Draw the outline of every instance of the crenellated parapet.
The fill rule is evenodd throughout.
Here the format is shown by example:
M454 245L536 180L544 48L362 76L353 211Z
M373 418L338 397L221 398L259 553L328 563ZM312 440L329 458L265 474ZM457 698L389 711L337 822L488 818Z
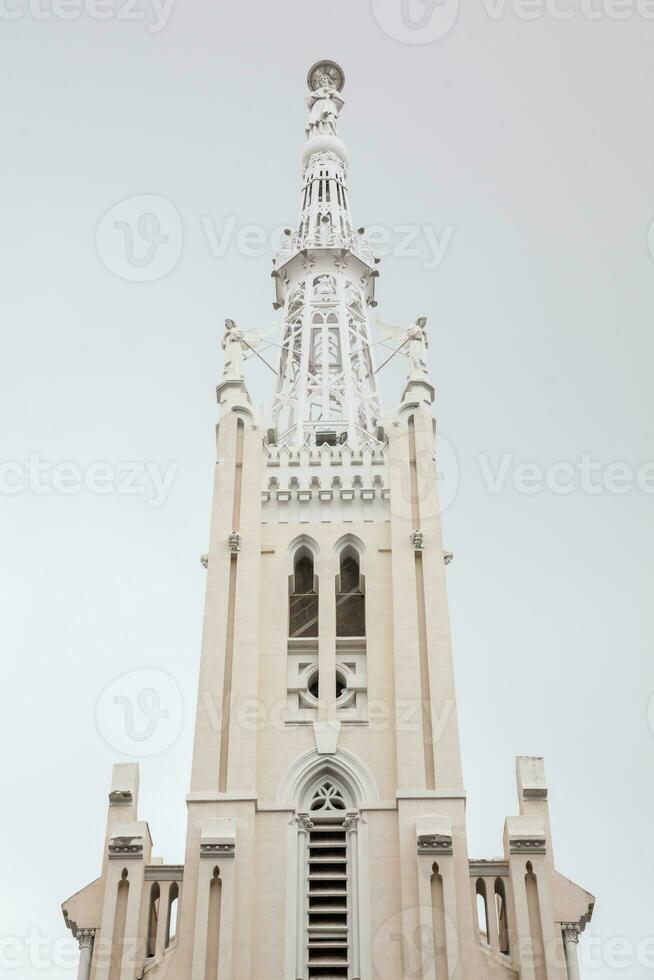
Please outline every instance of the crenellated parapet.
M361 520L385 521L389 519L390 494L387 446L381 442L376 445L354 449L347 443L333 445L325 443L319 446L305 445L297 449L272 445L265 447L264 481L262 491L262 523L301 523L312 519L330 522Z

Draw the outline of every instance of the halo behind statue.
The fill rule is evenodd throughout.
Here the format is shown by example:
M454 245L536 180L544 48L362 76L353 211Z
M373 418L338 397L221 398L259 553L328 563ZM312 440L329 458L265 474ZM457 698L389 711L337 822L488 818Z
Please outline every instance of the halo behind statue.
M319 87L321 76L327 74L339 92L343 89L345 79L343 70L338 64L330 60L323 60L316 63L310 68L307 78L307 83L310 90L314 90Z

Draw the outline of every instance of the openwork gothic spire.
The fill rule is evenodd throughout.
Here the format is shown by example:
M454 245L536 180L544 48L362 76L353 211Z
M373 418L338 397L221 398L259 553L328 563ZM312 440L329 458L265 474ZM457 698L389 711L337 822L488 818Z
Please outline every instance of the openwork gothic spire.
M321 61L309 71L307 140L302 151L303 182L297 229L289 230L275 260L276 308L284 308L282 345L273 411L278 442L293 445L347 441L353 448L376 443L381 410L371 353L367 308L375 305L374 292L377 265L362 230L355 231L350 213L347 183L347 150L338 135L338 119L345 102L341 95L344 82L343 71L334 62Z

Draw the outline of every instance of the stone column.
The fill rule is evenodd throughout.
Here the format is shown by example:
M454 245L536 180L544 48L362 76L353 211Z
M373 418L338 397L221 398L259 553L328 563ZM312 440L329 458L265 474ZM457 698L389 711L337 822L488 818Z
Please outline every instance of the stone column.
M159 913L155 943L155 959L160 959L164 954L166 945L165 941L166 937L167 921L168 917L170 892L172 881L159 881L160 892L159 903Z
M297 910L296 933L296 965L295 974L296 980L302 980L306 975L305 964L306 960L305 949L306 942L305 931L305 923L307 904L306 892L308 884L307 871L308 865L307 860L309 832L313 825L308 813L297 813L296 818L298 831L297 854Z
M351 980L360 980L361 973L360 966L359 894L358 871L358 829L359 815L357 811L349 811L343 824L347 834L348 870L349 937L350 957L350 974Z
M77 929L77 938L80 950L80 956L78 970L78 980L89 980L91 969L92 956L95 931L94 929Z
M577 947L579 940L580 929L578 923L567 922L561 923L567 970L568 980L580 980L577 951Z

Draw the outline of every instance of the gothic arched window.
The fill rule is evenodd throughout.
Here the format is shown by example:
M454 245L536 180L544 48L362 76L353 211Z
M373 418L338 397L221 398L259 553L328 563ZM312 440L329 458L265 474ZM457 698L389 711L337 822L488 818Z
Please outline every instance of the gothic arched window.
M146 957L154 957L156 950L156 940L158 927L160 900L160 887L158 883L154 882L151 888L150 894L148 918L148 926L146 948Z
M476 894L477 912L478 927L480 935L484 943L488 944L490 940L486 885L483 878L479 878L476 882L475 890Z
M301 549L296 555L294 565L294 572L291 578L291 587L289 599L289 637L318 637L318 599L317 582L314 575L314 563L312 553L307 549Z
M510 955L510 950L508 926L506 898L504 883L500 877L495 880L494 888L499 937L499 948L500 952L506 955Z
M341 553L340 568L340 573L337 578L336 599L336 637L364 637L366 632L365 617L365 598L363 588L363 581L360 571L358 556L354 549L347 548Z

